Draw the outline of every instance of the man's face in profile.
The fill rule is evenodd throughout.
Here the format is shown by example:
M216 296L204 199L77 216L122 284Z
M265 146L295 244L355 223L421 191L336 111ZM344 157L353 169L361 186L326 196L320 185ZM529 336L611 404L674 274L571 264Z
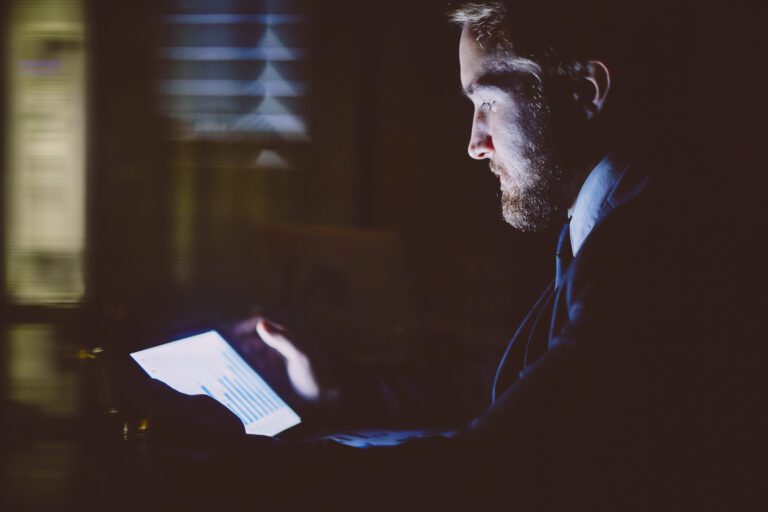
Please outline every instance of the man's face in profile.
M525 231L536 231L546 228L561 209L565 190L565 178L552 139L550 102L546 99L540 78L541 73L536 64L495 50L489 51L479 46L468 26L464 26L460 42L460 64L462 88L475 107L468 151L471 157L477 159L488 159L491 171L499 177L504 219L515 228Z

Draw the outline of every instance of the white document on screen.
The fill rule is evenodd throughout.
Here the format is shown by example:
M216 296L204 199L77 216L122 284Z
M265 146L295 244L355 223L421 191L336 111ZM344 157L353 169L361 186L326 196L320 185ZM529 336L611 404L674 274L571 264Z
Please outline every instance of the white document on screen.
M151 377L162 381L179 392L190 395L206 394L224 405L240 418L244 425L246 433L269 436L273 436L301 422L300 418L217 332L211 331L133 353L130 355Z

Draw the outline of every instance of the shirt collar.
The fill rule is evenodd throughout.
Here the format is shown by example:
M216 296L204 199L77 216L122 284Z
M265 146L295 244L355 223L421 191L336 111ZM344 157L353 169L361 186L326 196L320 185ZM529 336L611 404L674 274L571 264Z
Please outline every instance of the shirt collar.
M647 184L650 174L639 166L633 165L637 153L636 149L629 147L610 154L601 160L588 176L581 188L573 207L569 210L571 246L575 256L587 237L598 222L614 209L636 196Z

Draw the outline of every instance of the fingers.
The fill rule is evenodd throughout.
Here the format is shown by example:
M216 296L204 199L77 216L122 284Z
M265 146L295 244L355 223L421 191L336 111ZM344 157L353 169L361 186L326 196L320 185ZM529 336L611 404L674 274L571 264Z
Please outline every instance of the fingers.
M264 342L266 344L277 351L287 359L291 360L296 359L299 353L293 343L284 336L271 329L267 321L260 317L256 323L256 331L259 336Z
M272 332L283 333L287 332L287 329L280 325L259 315L256 315L239 322L234 326L233 331L234 335L246 335L254 333L257 329L257 325L262 322L267 322L267 328Z
M317 400L320 395L320 390L309 360L303 353L299 351L289 339L280 332L274 329L273 325L263 319L259 319L256 325L256 331L265 344L273 348L285 358L287 373L295 391L305 399L311 401Z
M296 392L305 399L311 401L317 400L320 396L320 389L311 367L309 360L304 357L299 357L296 359L287 359L287 371L292 384Z
M234 326L233 330L233 334L240 336L252 334L254 331L255 333L257 323L261 320L261 316L255 316L239 322Z

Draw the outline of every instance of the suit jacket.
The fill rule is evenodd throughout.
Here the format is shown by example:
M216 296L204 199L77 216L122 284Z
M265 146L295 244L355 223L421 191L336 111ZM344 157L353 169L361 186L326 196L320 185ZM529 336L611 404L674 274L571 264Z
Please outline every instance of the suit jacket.
M746 452L735 449L733 438L743 438L750 450L757 446L755 418L743 397L755 394L744 374L748 373L744 347L745 295L733 269L745 247L739 247L722 227L701 218L719 192L697 188L697 176L689 158L659 152L636 159L628 173L627 185L644 176L653 176L641 192L620 201L617 196L628 192L619 185L608 201L616 200L617 207L594 227L557 285L551 284L515 336L499 371L494 404L463 433L465 443L474 448L498 489L518 492L501 494L513 508L517 499L535 509L570 510L707 510L733 504L736 496L743 496L748 470L734 477L733 467L748 468Z
M424 493L446 497L444 505L473 504L484 498L493 509L578 510L663 510L714 509L734 500L732 467L746 461L728 442L738 435L747 435L744 403L737 400L745 391L734 348L738 316L727 267L734 263L719 250L726 241L721 230L711 222L701 222L702 205L716 197L698 189L689 158L660 152L637 158L626 174L629 178L609 198L617 206L593 228L557 286L553 283L545 291L513 339L498 372L494 403L453 439L428 441L375 452L381 457L377 465L392 473L416 474ZM637 194L628 192L647 176L654 176ZM402 490L412 481L403 476Z
M691 411L680 410L699 393L685 386L698 379L687 365L697 343L705 341L694 334L697 314L707 309L689 293L690 275L686 237L690 223L672 178L653 160L633 162L624 182L639 181L640 176L657 175L641 192L619 201L620 187L609 198L618 204L591 232L559 281L549 285L512 340L497 374L494 404L465 431L466 442L475 446L496 478L500 489L514 480L526 492L517 494L516 501L547 509L654 509L688 497L680 482L671 482L660 468L689 462L691 454L673 455L672 449L686 451L683 433L696 424Z

